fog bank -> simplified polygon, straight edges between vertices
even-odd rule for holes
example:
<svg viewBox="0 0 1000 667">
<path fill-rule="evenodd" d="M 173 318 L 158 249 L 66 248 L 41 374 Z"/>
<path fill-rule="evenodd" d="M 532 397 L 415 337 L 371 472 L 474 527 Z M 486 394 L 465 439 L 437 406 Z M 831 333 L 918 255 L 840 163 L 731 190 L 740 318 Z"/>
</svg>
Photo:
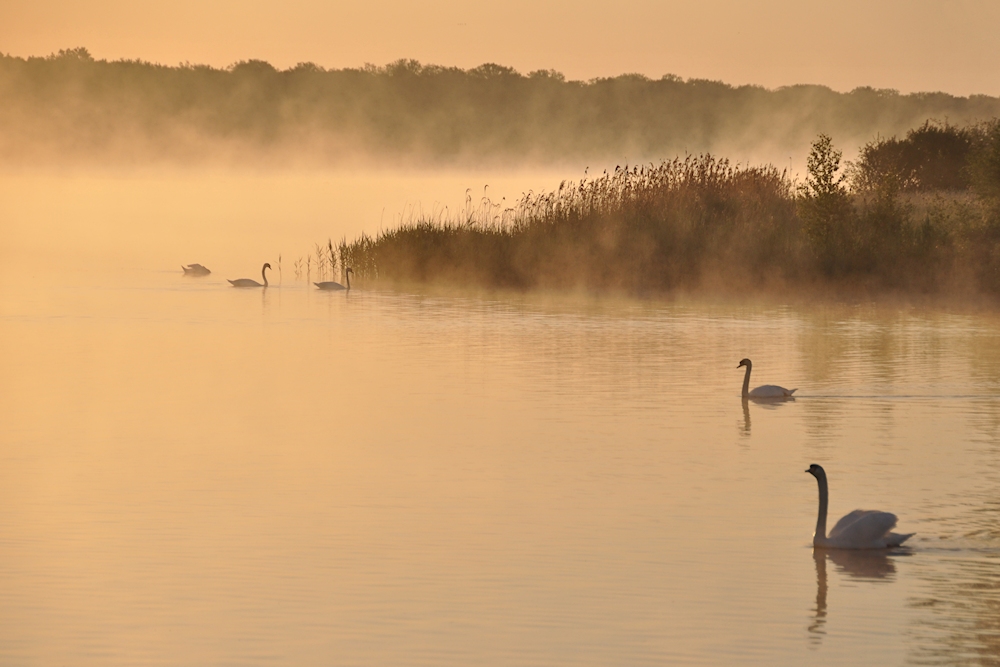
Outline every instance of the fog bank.
<svg viewBox="0 0 1000 667">
<path fill-rule="evenodd" d="M 774 90 L 669 76 L 656 80 L 630 74 L 587 81 L 569 81 L 556 71 L 523 73 L 492 63 L 468 70 L 401 61 L 382 67 L 330 70 L 308 63 L 281 71 L 262 61 L 245 61 L 224 69 L 195 65 L 172 67 L 137 61 L 97 61 L 82 47 L 43 58 L 0 57 L 0 160 L 8 164 L 65 164 L 218 163 L 266 166 L 376 164 L 421 166 L 536 165 L 607 166 L 709 152 L 741 162 L 768 162 L 801 171 L 808 145 L 821 132 L 835 136 L 848 153 L 875 137 L 898 135 L 930 118 L 962 125 L 1000 116 L 1000 98 L 984 96 L 958 97 L 942 93 L 901 94 L 864 87 L 842 94 L 821 86 L 792 86 Z"/>
</svg>

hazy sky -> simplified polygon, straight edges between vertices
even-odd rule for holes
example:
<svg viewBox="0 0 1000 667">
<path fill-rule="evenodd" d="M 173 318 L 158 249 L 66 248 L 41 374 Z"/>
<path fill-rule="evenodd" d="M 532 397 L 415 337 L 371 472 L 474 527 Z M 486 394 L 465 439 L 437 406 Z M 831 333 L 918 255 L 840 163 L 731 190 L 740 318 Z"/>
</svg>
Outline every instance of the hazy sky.
<svg viewBox="0 0 1000 667">
<path fill-rule="evenodd" d="M 133 0 L 1 0 L 0 5 L 0 51 L 19 56 L 46 55 L 62 48 L 86 46 L 97 59 L 139 58 L 169 65 L 185 61 L 220 66 L 251 58 L 266 60 L 282 69 L 307 60 L 329 68 L 356 67 L 367 62 L 380 65 L 402 58 L 466 68 L 492 61 L 522 70 L 555 69 L 576 80 L 638 71 L 656 79 L 664 73 L 773 87 L 798 83 L 820 83 L 842 91 L 860 86 L 1000 96 L 1000 0 L 842 0 L 838 2 L 717 0 L 679 2 L 642 0 L 552 2 L 544 0 L 509 0 L 487 3 L 435 0 L 417 3 L 388 0 L 175 0 L 171 2 L 137 2 Z"/>
</svg>

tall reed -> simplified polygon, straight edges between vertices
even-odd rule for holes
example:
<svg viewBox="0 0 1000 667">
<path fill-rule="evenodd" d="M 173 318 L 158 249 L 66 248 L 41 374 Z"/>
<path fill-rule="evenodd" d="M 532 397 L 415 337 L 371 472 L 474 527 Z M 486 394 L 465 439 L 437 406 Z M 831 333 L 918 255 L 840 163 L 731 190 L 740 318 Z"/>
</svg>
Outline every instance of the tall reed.
<svg viewBox="0 0 1000 667">
<path fill-rule="evenodd" d="M 641 166 L 619 167 L 596 178 L 562 183 L 555 192 L 526 193 L 510 207 L 484 196 L 475 202 L 467 193 L 466 207 L 455 216 L 418 217 L 372 237 L 365 235 L 342 247 L 341 253 L 360 278 L 417 281 L 443 280 L 513 288 L 550 287 L 614 288 L 635 291 L 658 290 L 728 279 L 781 280 L 801 272 L 804 247 L 789 177 L 773 167 L 743 167 L 706 155 Z"/>
</svg>

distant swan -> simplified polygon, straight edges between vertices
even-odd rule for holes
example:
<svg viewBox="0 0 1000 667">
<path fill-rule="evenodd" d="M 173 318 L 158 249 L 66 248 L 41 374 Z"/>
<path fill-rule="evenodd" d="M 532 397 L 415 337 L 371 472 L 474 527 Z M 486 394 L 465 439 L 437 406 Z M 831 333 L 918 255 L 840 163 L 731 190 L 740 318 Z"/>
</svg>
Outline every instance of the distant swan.
<svg viewBox="0 0 1000 667">
<path fill-rule="evenodd" d="M 345 271 L 347 285 L 346 287 L 336 282 L 330 281 L 313 283 L 321 290 L 350 290 L 351 288 L 350 277 L 353 272 L 352 268 L 348 267 Z"/>
<path fill-rule="evenodd" d="M 271 268 L 270 263 L 265 263 L 262 268 L 262 272 L 263 284 L 251 279 L 247 279 L 227 280 L 235 287 L 268 287 L 268 282 L 265 271 Z"/>
<path fill-rule="evenodd" d="M 897 525 L 897 517 L 891 513 L 873 510 L 855 510 L 839 520 L 827 536 L 826 531 L 826 523 L 828 507 L 828 485 L 825 471 L 820 465 L 812 464 L 806 472 L 813 475 L 817 480 L 819 488 L 819 510 L 813 545 L 822 548 L 851 549 L 878 549 L 899 546 L 915 533 L 899 534 L 890 531 Z"/>
<path fill-rule="evenodd" d="M 185 276 L 190 276 L 197 277 L 209 275 L 211 272 L 208 268 L 200 264 L 195 263 L 182 267 Z"/>
<path fill-rule="evenodd" d="M 762 385 L 749 391 L 749 384 L 752 362 L 748 358 L 744 358 L 739 363 L 737 368 L 746 366 L 746 369 L 741 396 L 749 398 L 789 398 L 798 389 L 786 389 L 782 387 L 774 385 Z"/>
</svg>

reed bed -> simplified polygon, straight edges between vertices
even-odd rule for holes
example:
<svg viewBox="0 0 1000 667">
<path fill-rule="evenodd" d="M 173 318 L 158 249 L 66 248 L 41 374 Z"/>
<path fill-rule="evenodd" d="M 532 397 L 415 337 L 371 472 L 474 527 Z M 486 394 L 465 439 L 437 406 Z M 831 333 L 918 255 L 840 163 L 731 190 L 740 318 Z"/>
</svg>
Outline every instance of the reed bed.
<svg viewBox="0 0 1000 667">
<path fill-rule="evenodd" d="M 477 203 L 468 195 L 465 210 L 451 216 L 419 217 L 372 237 L 366 236 L 341 245 L 341 255 L 361 280 L 434 282 L 439 281 L 514 289 L 547 288 L 612 289 L 639 292 L 688 287 L 721 280 L 783 281 L 801 273 L 805 251 L 790 178 L 774 167 L 744 167 L 706 155 L 641 166 L 619 167 L 596 178 L 562 183 L 556 192 L 526 193 L 511 207 L 484 197 Z"/>
<path fill-rule="evenodd" d="M 462 212 L 414 217 L 395 228 L 338 245 L 335 260 L 332 242 L 328 242 L 329 269 L 352 267 L 360 281 L 401 282 L 443 282 L 492 288 L 613 290 L 637 293 L 706 288 L 724 291 L 761 291 L 789 284 L 932 292 L 979 291 L 1000 294 L 1000 119 L 967 128 L 924 125 L 900 140 L 875 140 L 862 150 L 859 161 L 841 170 L 841 154 L 825 134 L 813 142 L 806 180 L 799 184 L 774 166 L 741 166 L 707 155 L 615 169 L 596 178 L 562 183 L 556 191 L 525 194 L 512 206 L 468 195 Z M 957 165 L 962 169 L 962 180 L 941 178 Z M 927 148 L 955 144 L 965 153 Z"/>
</svg>

